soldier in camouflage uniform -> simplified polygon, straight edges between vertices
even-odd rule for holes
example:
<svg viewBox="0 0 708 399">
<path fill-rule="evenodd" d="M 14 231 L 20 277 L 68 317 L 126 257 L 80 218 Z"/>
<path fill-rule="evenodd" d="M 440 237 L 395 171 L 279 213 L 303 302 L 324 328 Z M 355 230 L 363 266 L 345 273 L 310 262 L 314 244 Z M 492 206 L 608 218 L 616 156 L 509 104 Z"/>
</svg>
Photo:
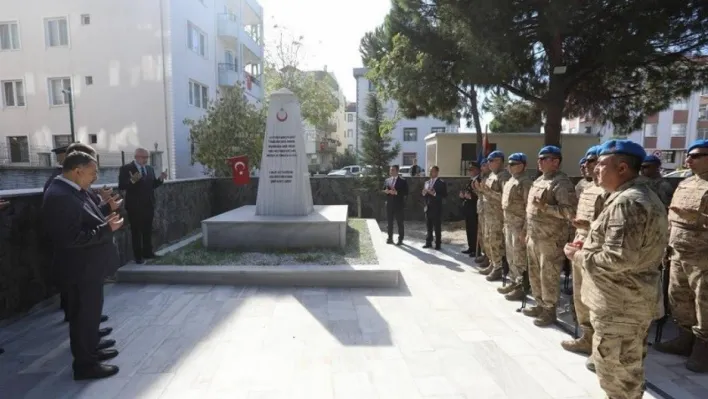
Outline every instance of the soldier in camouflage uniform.
<svg viewBox="0 0 708 399">
<path fill-rule="evenodd" d="M 645 179 L 650 188 L 656 193 L 667 208 L 671 202 L 674 190 L 671 184 L 661 176 L 660 170 L 661 164 L 661 160 L 657 157 L 653 155 L 648 155 L 644 160 L 642 164 L 641 174 Z"/>
<path fill-rule="evenodd" d="M 591 321 L 594 331 L 592 351 L 599 383 L 609 398 L 640 399 L 643 395 L 644 379 L 643 354 L 646 332 L 655 314 L 659 273 L 656 266 L 663 257 L 668 238 L 668 228 L 665 209 L 657 195 L 637 178 L 645 152 L 641 146 L 628 140 L 611 140 L 600 146 L 597 170 L 599 185 L 609 193 L 605 201 L 604 208 L 598 217 L 591 225 L 584 242 L 571 243 L 565 246 L 564 252 L 573 263 L 580 263 L 583 269 L 582 300 L 589 308 Z"/>
<path fill-rule="evenodd" d="M 482 254 L 481 254 L 475 258 L 475 262 L 481 267 L 487 268 L 489 262 L 485 245 L 484 230 L 485 217 L 483 196 L 478 195 L 477 205 L 478 219 L 478 241 Z M 483 186 L 490 173 L 489 165 L 487 158 L 483 158 L 480 163 L 480 182 Z"/>
<path fill-rule="evenodd" d="M 576 197 L 580 198 L 580 195 L 585 188 L 593 184 L 593 180 L 591 172 L 593 172 L 587 166 L 587 157 L 582 157 L 579 163 L 581 179 L 578 182 L 575 187 L 576 193 Z"/>
<path fill-rule="evenodd" d="M 561 149 L 555 146 L 546 146 L 541 149 L 538 155 L 538 169 L 543 173 L 533 184 L 529 195 L 526 209 L 527 223 L 527 233 L 528 271 L 532 293 L 537 305 L 522 310 L 524 314 L 530 317 L 535 317 L 534 324 L 539 327 L 551 325 L 556 319 L 556 308 L 560 294 L 559 279 L 564 262 L 563 247 L 568 241 L 571 221 L 575 218 L 577 200 L 574 187 L 567 175 L 559 170 L 562 160 Z"/>
<path fill-rule="evenodd" d="M 505 245 L 509 271 L 510 284 L 497 289 L 498 293 L 505 294 L 506 300 L 520 300 L 526 296 L 523 287 L 523 273 L 527 271 L 526 224 L 525 209 L 532 181 L 526 173 L 527 157 L 522 153 L 513 153 L 508 160 L 508 166 L 511 177 L 504 185 L 502 197 L 502 206 L 503 212 Z"/>
<path fill-rule="evenodd" d="M 686 364 L 687 368 L 695 372 L 708 372 L 708 140 L 699 140 L 691 144 L 687 152 L 687 166 L 693 171 L 693 176 L 685 179 L 678 185 L 669 208 L 670 240 L 669 238 L 670 266 L 669 301 L 672 315 L 680 328 L 679 336 L 675 339 L 664 343 L 655 344 L 654 348 L 662 352 L 686 356 L 690 356 Z"/>
<path fill-rule="evenodd" d="M 475 189 L 482 195 L 484 203 L 485 221 L 484 240 L 490 264 L 484 269 L 480 270 L 480 274 L 487 275 L 487 281 L 496 281 L 501 280 L 502 276 L 503 259 L 505 256 L 505 248 L 503 228 L 502 191 L 505 183 L 509 180 L 510 176 L 509 172 L 504 169 L 504 154 L 500 151 L 494 151 L 487 156 L 490 172 L 484 184 L 475 181 Z"/>
<path fill-rule="evenodd" d="M 598 146 L 592 146 L 586 153 L 585 158 L 586 172 L 592 180 L 590 185 L 584 186 L 579 196 L 576 217 L 573 224 L 576 229 L 575 234 L 571 242 L 580 242 L 585 241 L 591 224 L 598 216 L 603 209 L 605 190 L 597 184 L 597 177 L 594 170 L 598 158 L 597 154 Z M 573 304 L 577 323 L 581 330 L 581 336 L 577 339 L 562 341 L 561 346 L 568 351 L 590 355 L 592 348 L 593 329 L 590 320 L 589 310 L 582 300 L 582 288 L 583 275 L 581 265 L 577 262 L 571 262 L 572 266 L 573 286 Z"/>
</svg>

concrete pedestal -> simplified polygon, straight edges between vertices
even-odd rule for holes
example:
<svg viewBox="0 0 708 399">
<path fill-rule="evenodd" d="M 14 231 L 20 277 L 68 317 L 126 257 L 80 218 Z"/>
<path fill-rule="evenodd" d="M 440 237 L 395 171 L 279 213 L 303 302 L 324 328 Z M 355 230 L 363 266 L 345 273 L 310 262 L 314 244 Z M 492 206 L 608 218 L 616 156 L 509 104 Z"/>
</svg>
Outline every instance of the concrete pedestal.
<svg viewBox="0 0 708 399">
<path fill-rule="evenodd" d="M 235 249 L 252 251 L 259 250 L 268 250 L 272 251 L 281 249 L 334 248 L 344 249 L 346 245 L 346 238 L 348 211 L 348 205 L 314 206 L 314 211 L 306 216 L 266 216 L 256 215 L 256 206 L 249 205 L 241 207 L 202 221 L 203 244 L 206 248 L 219 249 Z"/>
</svg>

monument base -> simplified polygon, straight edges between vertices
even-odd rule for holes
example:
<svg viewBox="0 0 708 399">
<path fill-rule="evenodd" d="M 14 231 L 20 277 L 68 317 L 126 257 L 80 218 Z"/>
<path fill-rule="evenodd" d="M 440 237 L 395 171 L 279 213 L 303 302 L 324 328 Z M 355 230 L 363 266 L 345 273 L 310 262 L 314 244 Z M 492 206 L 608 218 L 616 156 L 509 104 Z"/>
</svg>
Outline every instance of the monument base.
<svg viewBox="0 0 708 399">
<path fill-rule="evenodd" d="M 202 221 L 203 244 L 205 248 L 216 249 L 235 249 L 252 251 L 263 250 L 271 250 L 321 248 L 332 248 L 345 249 L 346 241 L 348 210 L 348 205 L 315 205 L 312 214 L 305 216 L 262 216 L 256 215 L 256 206 L 248 205 L 221 214 Z"/>
</svg>

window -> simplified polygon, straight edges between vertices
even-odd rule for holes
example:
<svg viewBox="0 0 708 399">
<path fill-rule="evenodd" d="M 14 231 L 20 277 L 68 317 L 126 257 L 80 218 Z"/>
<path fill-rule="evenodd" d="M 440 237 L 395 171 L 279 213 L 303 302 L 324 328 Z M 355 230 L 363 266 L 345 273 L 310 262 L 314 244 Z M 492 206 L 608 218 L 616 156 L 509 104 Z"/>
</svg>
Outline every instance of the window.
<svg viewBox="0 0 708 399">
<path fill-rule="evenodd" d="M 8 137 L 8 143 L 10 159 L 10 162 L 15 163 L 26 163 L 30 161 L 29 152 L 29 145 L 27 136 L 15 136 L 13 137 Z"/>
<path fill-rule="evenodd" d="M 413 152 L 404 152 L 402 155 L 402 166 L 405 166 L 414 165 L 417 158 L 417 153 Z"/>
<path fill-rule="evenodd" d="M 160 173 L 164 171 L 162 163 L 162 154 L 164 154 L 160 151 L 152 151 L 154 152 L 150 152 L 150 164 L 156 172 L 156 173 Z"/>
<path fill-rule="evenodd" d="M 63 47 L 69 45 L 69 40 L 68 25 L 66 17 L 61 17 L 57 18 L 53 18 L 45 20 L 45 38 L 47 47 Z"/>
<path fill-rule="evenodd" d="M 81 17 L 81 21 L 82 25 L 89 25 L 91 22 L 90 15 L 88 14 L 82 14 Z"/>
<path fill-rule="evenodd" d="M 674 163 L 676 158 L 676 151 L 661 151 L 661 159 L 662 163 Z"/>
<path fill-rule="evenodd" d="M 587 134 L 592 134 L 592 126 L 585 126 L 584 129 L 584 133 Z"/>
<path fill-rule="evenodd" d="M 347 148 L 350 152 L 354 150 L 354 145 L 350 144 Z"/>
<path fill-rule="evenodd" d="M 206 58 L 207 54 L 207 43 L 206 34 L 190 22 L 188 24 L 188 48 L 197 54 L 201 56 Z"/>
<path fill-rule="evenodd" d="M 672 124 L 671 131 L 671 136 L 685 136 L 686 132 L 687 124 Z"/>
<path fill-rule="evenodd" d="M 349 138 L 353 137 L 353 129 L 348 129 L 346 133 L 346 137 Z"/>
<path fill-rule="evenodd" d="M 353 122 L 354 117 L 355 116 L 351 113 L 347 115 L 347 122 Z"/>
<path fill-rule="evenodd" d="M 708 118 L 708 104 L 700 104 L 698 112 L 699 110 L 698 119 L 701 120 L 707 120 Z"/>
<path fill-rule="evenodd" d="M 431 129 L 431 133 L 445 133 L 446 129 L 445 127 L 434 127 Z"/>
<path fill-rule="evenodd" d="M 697 131 L 697 139 L 701 140 L 708 140 L 708 128 L 698 128 Z"/>
<path fill-rule="evenodd" d="M 86 76 L 85 79 L 85 83 L 88 87 L 88 85 L 92 85 L 93 84 L 93 80 L 92 76 Z"/>
<path fill-rule="evenodd" d="M 198 108 L 207 109 L 208 105 L 208 87 L 196 82 L 190 81 L 189 84 L 189 104 Z"/>
<path fill-rule="evenodd" d="M 71 79 L 67 77 L 62 78 L 49 78 L 49 95 L 50 105 L 55 106 L 68 105 L 69 101 L 69 93 L 64 91 L 71 91 Z"/>
<path fill-rule="evenodd" d="M 56 148 L 70 145 L 71 143 L 71 135 L 53 135 L 53 140 L 54 148 Z"/>
<path fill-rule="evenodd" d="M 687 110 L 688 108 L 688 106 L 687 99 L 683 98 L 685 99 L 677 99 L 674 103 L 672 108 L 675 110 Z"/>
<path fill-rule="evenodd" d="M 644 127 L 644 136 L 647 137 L 656 137 L 657 135 L 657 124 L 645 124 Z"/>
<path fill-rule="evenodd" d="M 89 134 L 89 140 L 90 144 L 97 144 L 98 140 L 97 139 L 97 134 Z"/>
<path fill-rule="evenodd" d="M 15 22 L 2 22 L 0 25 L 0 51 L 19 50 L 20 46 L 18 24 Z"/>
<path fill-rule="evenodd" d="M 374 86 L 373 82 L 369 81 L 368 84 L 368 91 L 370 92 L 375 90 L 375 86 Z"/>
<path fill-rule="evenodd" d="M 703 87 L 701 91 L 701 95 L 704 96 L 708 96 L 708 86 L 704 87 Z"/>
<path fill-rule="evenodd" d="M 417 128 L 404 128 L 403 131 L 403 141 L 416 141 L 418 140 L 417 135 Z"/>
<path fill-rule="evenodd" d="M 4 107 L 21 107 L 25 106 L 25 96 L 23 82 L 24 81 L 18 80 L 16 81 L 6 81 L 2 82 L 2 87 L 4 103 Z"/>
</svg>

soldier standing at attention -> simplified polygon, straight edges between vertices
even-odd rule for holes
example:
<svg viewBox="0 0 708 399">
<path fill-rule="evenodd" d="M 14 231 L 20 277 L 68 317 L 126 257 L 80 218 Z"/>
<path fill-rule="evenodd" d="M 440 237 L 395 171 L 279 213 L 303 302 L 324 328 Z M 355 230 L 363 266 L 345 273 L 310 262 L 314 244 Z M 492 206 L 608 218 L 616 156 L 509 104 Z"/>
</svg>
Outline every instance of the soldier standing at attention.
<svg viewBox="0 0 708 399">
<path fill-rule="evenodd" d="M 640 145 L 628 140 L 611 140 L 600 146 L 597 170 L 598 184 L 609 193 L 602 211 L 596 221 L 592 223 L 584 242 L 569 243 L 564 249 L 565 253 L 573 263 L 580 263 L 583 269 L 582 300 L 589 308 L 591 321 L 594 331 L 592 352 L 599 383 L 609 398 L 641 399 L 643 395 L 644 378 L 643 355 L 646 333 L 656 311 L 658 271 L 657 266 L 663 257 L 668 240 L 668 228 L 665 209 L 657 195 L 637 178 L 646 152 Z"/>
<path fill-rule="evenodd" d="M 482 195 L 477 195 L 478 230 L 477 234 L 479 246 L 481 253 L 475 258 L 475 262 L 481 267 L 487 267 L 489 262 L 486 249 L 484 233 L 485 219 L 484 203 Z M 488 178 L 490 171 L 487 157 L 483 158 L 480 163 L 480 175 L 478 180 L 481 185 L 484 185 L 487 178 Z M 475 194 L 479 191 L 475 189 Z M 474 189 L 474 182 L 473 187 Z"/>
<path fill-rule="evenodd" d="M 529 280 L 536 305 L 522 310 L 526 316 L 535 317 L 534 324 L 541 327 L 553 324 L 556 319 L 556 308 L 560 294 L 559 280 L 564 260 L 563 247 L 567 243 L 570 232 L 570 223 L 575 217 L 577 202 L 574 186 L 566 174 L 560 171 L 562 156 L 560 148 L 555 146 L 546 146 L 541 149 L 538 155 L 538 168 L 543 174 L 534 181 L 529 195 L 526 209 L 527 225 L 527 243 Z"/>
<path fill-rule="evenodd" d="M 575 235 L 571 242 L 585 241 L 592 222 L 596 220 L 603 209 L 605 190 L 597 184 L 597 176 L 594 171 L 598 159 L 597 154 L 598 146 L 594 146 L 587 150 L 585 157 L 586 172 L 591 178 L 591 184 L 584 187 L 579 197 L 576 217 L 573 224 L 576 229 Z M 591 355 L 593 330 L 590 320 L 589 308 L 582 302 L 582 285 L 583 277 L 582 266 L 577 262 L 571 262 L 572 266 L 573 286 L 573 303 L 576 319 L 581 331 L 581 336 L 577 339 L 561 341 L 561 346 L 567 351 Z"/>
<path fill-rule="evenodd" d="M 579 162 L 579 166 L 581 179 L 578 182 L 575 187 L 576 192 L 576 196 L 579 198 L 583 190 L 587 187 L 593 184 L 593 180 L 591 176 L 591 170 L 587 166 L 587 160 L 584 156 Z"/>
<path fill-rule="evenodd" d="M 504 294 L 507 300 L 520 300 L 526 296 L 523 287 L 523 274 L 527 271 L 526 224 L 525 208 L 532 182 L 526 173 L 527 157 L 522 153 L 514 153 L 508 157 L 508 166 L 511 177 L 504 185 L 502 199 L 505 245 L 509 270 L 510 284 L 496 289 L 499 293 Z"/>
<path fill-rule="evenodd" d="M 641 170 L 641 175 L 645 177 L 650 188 L 656 193 L 667 208 L 671 202 L 674 190 L 671 184 L 662 177 L 660 172 L 661 160 L 657 157 L 653 155 L 647 155 L 642 163 Z"/>
<path fill-rule="evenodd" d="M 659 351 L 689 357 L 685 368 L 695 372 L 708 373 L 708 182 L 708 140 L 697 140 L 688 148 L 686 164 L 693 171 L 693 176 L 687 178 L 678 185 L 669 208 L 670 237 L 669 241 L 670 263 L 669 301 L 672 315 L 680 328 L 678 337 L 668 342 L 655 344 L 654 348 Z"/>
<path fill-rule="evenodd" d="M 476 190 L 483 196 L 485 216 L 485 227 L 484 236 L 485 244 L 490 263 L 485 269 L 480 270 L 480 274 L 487 275 L 487 281 L 497 281 L 502 279 L 503 259 L 505 255 L 503 227 L 502 192 L 504 184 L 509 180 L 510 176 L 509 172 L 504 169 L 504 154 L 500 151 L 494 151 L 487 156 L 490 170 L 490 173 L 484 184 L 477 182 L 474 185 Z"/>
</svg>

